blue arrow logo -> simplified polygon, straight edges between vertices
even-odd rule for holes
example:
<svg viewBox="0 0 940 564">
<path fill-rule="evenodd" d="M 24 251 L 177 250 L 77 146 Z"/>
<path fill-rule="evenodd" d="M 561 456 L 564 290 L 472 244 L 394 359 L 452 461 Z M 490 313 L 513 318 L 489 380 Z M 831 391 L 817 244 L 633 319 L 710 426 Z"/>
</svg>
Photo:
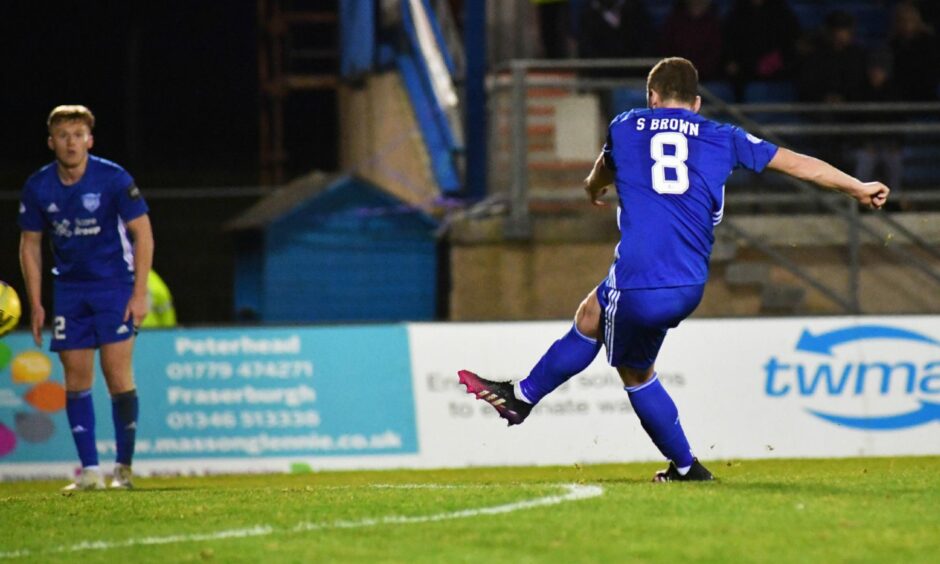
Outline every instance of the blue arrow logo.
<svg viewBox="0 0 940 564">
<path fill-rule="evenodd" d="M 873 430 L 894 430 L 921 425 L 936 420 L 940 420 L 940 404 L 920 400 L 921 407 L 914 411 L 891 416 L 865 417 L 851 417 L 834 415 L 807 409 L 808 412 L 822 419 L 838 425 L 860 429 Z"/>
<path fill-rule="evenodd" d="M 815 335 L 804 329 L 796 346 L 796 350 L 832 356 L 832 348 L 838 345 L 853 341 L 869 339 L 897 339 L 921 342 L 940 346 L 940 342 L 919 333 L 894 327 L 874 325 L 860 325 L 831 331 Z"/>
</svg>

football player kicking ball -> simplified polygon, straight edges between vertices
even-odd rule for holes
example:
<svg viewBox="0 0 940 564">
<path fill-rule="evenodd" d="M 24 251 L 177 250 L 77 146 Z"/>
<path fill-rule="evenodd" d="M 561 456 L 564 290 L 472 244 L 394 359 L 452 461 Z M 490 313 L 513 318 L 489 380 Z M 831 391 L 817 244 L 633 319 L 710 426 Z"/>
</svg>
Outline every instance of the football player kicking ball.
<svg viewBox="0 0 940 564">
<path fill-rule="evenodd" d="M 88 154 L 93 145 L 94 115 L 85 106 L 58 106 L 48 115 L 48 144 L 56 159 L 32 175 L 24 185 L 19 213 L 21 231 L 20 258 L 31 314 L 31 329 L 36 346 L 41 346 L 45 316 L 41 296 L 42 265 L 41 244 L 43 233 L 49 231 L 54 258 L 54 308 L 51 350 L 58 352 L 65 374 L 67 416 L 83 469 L 76 481 L 65 489 L 96 489 L 105 487 L 96 447 L 92 391 L 95 349 L 100 349 L 100 364 L 111 396 L 117 455 L 111 488 L 131 488 L 132 482 L 131 463 L 135 444 L 138 404 L 132 369 L 132 350 L 137 329 L 148 310 L 146 285 L 152 260 L 154 246 L 147 206 L 131 176 L 117 164 Z"/>
<path fill-rule="evenodd" d="M 770 144 L 736 127 L 701 118 L 697 70 L 687 59 L 669 58 L 661 60 L 650 72 L 647 82 L 648 108 L 631 110 L 616 117 L 609 126 L 607 141 L 584 185 L 592 204 L 604 207 L 600 198 L 613 182 L 619 199 L 618 222 L 621 236 L 609 274 L 579 305 L 572 329 L 549 348 L 527 377 L 514 383 L 492 382 L 467 371 L 459 371 L 459 379 L 473 395 L 490 403 L 510 425 L 521 424 L 541 399 L 590 365 L 604 343 L 609 364 L 617 369 L 640 423 L 660 451 L 669 461 L 668 468 L 656 474 L 654 481 L 712 481 L 713 476 L 694 456 L 679 420 L 677 407 L 655 374 L 654 363 L 667 331 L 689 316 L 700 302 L 706 282 L 714 228 L 722 219 L 725 182 L 735 168 L 742 167 L 758 172 L 768 168 L 844 193 L 870 208 L 882 208 L 890 190 L 881 182 L 862 182 L 817 159 Z"/>
</svg>

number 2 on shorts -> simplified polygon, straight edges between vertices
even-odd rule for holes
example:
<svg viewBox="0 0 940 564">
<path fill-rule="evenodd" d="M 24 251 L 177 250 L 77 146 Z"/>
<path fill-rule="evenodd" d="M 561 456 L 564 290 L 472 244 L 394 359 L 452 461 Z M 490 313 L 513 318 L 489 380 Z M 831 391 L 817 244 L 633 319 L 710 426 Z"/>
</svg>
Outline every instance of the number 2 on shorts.
<svg viewBox="0 0 940 564">
<path fill-rule="evenodd" d="M 54 319 L 54 329 L 53 333 L 54 339 L 59 340 L 64 340 L 66 337 L 65 332 L 66 324 L 66 320 L 64 316 L 56 316 Z"/>
</svg>

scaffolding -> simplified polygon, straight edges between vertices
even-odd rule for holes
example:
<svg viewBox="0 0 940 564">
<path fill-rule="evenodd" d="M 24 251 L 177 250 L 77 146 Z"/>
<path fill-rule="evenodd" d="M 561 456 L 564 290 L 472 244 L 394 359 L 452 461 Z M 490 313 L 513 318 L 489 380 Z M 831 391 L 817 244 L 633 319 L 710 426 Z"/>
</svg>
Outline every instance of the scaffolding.
<svg viewBox="0 0 940 564">
<path fill-rule="evenodd" d="M 259 136 L 260 181 L 262 185 L 275 186 L 284 183 L 289 153 L 286 132 L 286 103 L 291 96 L 301 92 L 322 91 L 335 91 L 338 84 L 338 0 L 257 0 L 258 22 Z"/>
</svg>

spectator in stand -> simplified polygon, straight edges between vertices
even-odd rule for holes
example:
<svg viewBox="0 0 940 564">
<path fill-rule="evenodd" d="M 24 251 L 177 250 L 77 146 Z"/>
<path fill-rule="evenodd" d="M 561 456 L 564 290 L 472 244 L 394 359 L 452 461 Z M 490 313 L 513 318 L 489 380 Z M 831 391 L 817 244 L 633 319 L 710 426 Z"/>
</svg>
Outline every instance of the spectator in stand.
<svg viewBox="0 0 940 564">
<path fill-rule="evenodd" d="M 718 10 L 711 0 L 676 0 L 671 11 L 667 17 L 660 33 L 660 53 L 666 57 L 678 56 L 689 60 L 698 68 L 700 80 L 711 80 L 720 75 L 722 37 L 721 25 Z"/>
<path fill-rule="evenodd" d="M 578 56 L 585 59 L 606 58 L 632 58 L 651 56 L 654 51 L 654 31 L 651 19 L 643 0 L 584 0 L 579 17 Z M 630 77 L 637 78 L 647 75 L 648 69 L 609 68 L 584 70 L 580 74 L 588 78 L 611 78 Z M 629 92 L 643 96 L 635 89 L 621 89 L 614 91 L 605 89 L 598 93 L 602 115 L 623 112 L 617 99 L 618 93 Z"/>
<path fill-rule="evenodd" d="M 569 8 L 567 0 L 531 0 L 537 9 L 539 33 L 543 50 L 543 57 L 551 59 L 561 59 L 567 56 L 567 45 L 569 36 L 568 13 Z"/>
<path fill-rule="evenodd" d="M 837 10 L 827 14 L 822 32 L 815 40 L 812 48 L 802 62 L 797 83 L 798 96 L 801 101 L 837 104 L 857 100 L 866 82 L 866 51 L 855 41 L 855 20 L 851 13 L 841 10 Z M 851 168 L 851 152 L 856 148 L 844 137 L 837 136 L 825 138 L 825 144 L 818 149 L 822 159 L 835 163 L 842 168 Z M 834 112 L 829 115 L 824 114 L 818 115 L 818 121 L 833 123 L 847 120 L 848 114 Z"/>
<path fill-rule="evenodd" d="M 866 81 L 866 54 L 864 48 L 855 41 L 855 20 L 851 13 L 841 10 L 836 10 L 826 15 L 823 32 L 816 40 L 808 55 L 802 62 L 797 85 L 799 97 L 803 101 L 837 103 L 844 102 L 854 99 L 862 89 Z"/>
<path fill-rule="evenodd" d="M 892 187 L 892 191 L 900 193 L 903 170 L 901 139 L 895 135 L 865 135 L 865 140 L 856 151 L 856 164 L 854 174 L 857 178 L 873 179 L 877 168 L 881 164 L 884 180 Z M 873 51 L 869 58 L 866 73 L 867 79 L 859 95 L 859 101 L 883 103 L 897 102 L 899 98 L 897 89 L 892 79 L 892 59 L 890 51 L 886 49 L 878 49 Z M 884 112 L 866 113 L 860 118 L 867 123 L 896 123 L 896 115 Z M 902 209 L 908 207 L 902 195 L 899 204 Z"/>
<path fill-rule="evenodd" d="M 724 21 L 724 71 L 734 86 L 737 98 L 742 100 L 745 83 L 756 80 L 781 80 L 791 78 L 797 57 L 797 43 L 801 34 L 799 21 L 786 0 L 735 0 Z"/>
<path fill-rule="evenodd" d="M 924 22 L 936 33 L 940 30 L 940 3 L 936 0 L 909 0 L 916 6 L 920 13 Z"/>
<path fill-rule="evenodd" d="M 933 30 L 925 24 L 918 8 L 913 2 L 906 1 L 900 3 L 895 7 L 893 21 L 889 39 L 893 55 L 895 78 L 901 99 L 909 101 L 929 101 L 937 99 L 938 66 L 940 64 L 940 53 L 936 37 Z"/>
<path fill-rule="evenodd" d="M 587 0 L 582 7 L 579 29 L 578 54 L 580 58 L 626 58 L 650 56 L 653 52 L 653 28 L 649 14 L 643 0 Z M 605 72 L 608 76 L 617 72 Z"/>
</svg>

